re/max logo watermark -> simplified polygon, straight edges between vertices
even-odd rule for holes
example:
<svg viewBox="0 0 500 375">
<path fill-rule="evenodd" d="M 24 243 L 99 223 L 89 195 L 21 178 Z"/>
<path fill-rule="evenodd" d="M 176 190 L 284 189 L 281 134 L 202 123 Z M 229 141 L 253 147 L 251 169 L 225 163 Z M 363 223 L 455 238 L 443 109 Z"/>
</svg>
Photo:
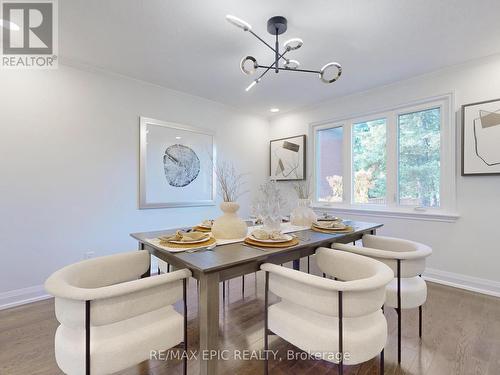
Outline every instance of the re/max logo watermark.
<svg viewBox="0 0 500 375">
<path fill-rule="evenodd" d="M 57 0 L 33 0 L 29 1 L 15 0 L 1 0 L 0 26 L 2 46 L 0 64 L 1 68 L 24 69 L 50 69 L 57 68 L 58 62 L 58 31 Z"/>
</svg>

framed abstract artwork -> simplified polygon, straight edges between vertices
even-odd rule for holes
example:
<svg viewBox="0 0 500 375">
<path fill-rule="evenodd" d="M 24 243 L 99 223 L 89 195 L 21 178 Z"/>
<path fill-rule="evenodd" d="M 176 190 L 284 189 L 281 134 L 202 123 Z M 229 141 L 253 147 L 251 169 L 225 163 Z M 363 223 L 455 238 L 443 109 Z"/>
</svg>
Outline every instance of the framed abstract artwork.
<svg viewBox="0 0 500 375">
<path fill-rule="evenodd" d="M 155 208 L 215 205 L 215 174 L 214 168 L 216 152 L 215 143 L 215 137 L 213 132 L 189 126 L 140 117 L 140 196 L 139 209 Z"/>
<path fill-rule="evenodd" d="M 500 174 L 500 99 L 492 100 L 468 104 L 462 106 L 462 175 L 489 175 Z"/>
<path fill-rule="evenodd" d="M 306 135 L 300 135 L 286 138 L 271 140 L 270 143 L 270 173 L 271 179 L 278 181 L 303 180 L 306 175 Z"/>
</svg>

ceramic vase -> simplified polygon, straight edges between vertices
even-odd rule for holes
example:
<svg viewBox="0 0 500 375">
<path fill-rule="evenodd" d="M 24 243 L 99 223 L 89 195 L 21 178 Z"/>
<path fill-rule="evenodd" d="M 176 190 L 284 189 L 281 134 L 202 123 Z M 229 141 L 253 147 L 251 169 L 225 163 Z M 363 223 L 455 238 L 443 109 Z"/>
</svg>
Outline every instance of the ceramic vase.
<svg viewBox="0 0 500 375">
<path fill-rule="evenodd" d="M 313 210 L 310 207 L 310 199 L 299 199 L 297 207 L 293 210 L 291 214 L 290 219 L 292 225 L 302 226 L 306 226 L 310 227 L 314 221 L 316 221 L 317 217 Z"/>
<path fill-rule="evenodd" d="M 235 202 L 222 202 L 219 208 L 223 211 L 223 215 L 216 219 L 212 227 L 212 233 L 216 239 L 237 239 L 246 237 L 248 228 L 246 223 L 242 219 L 238 217 L 237 212 L 240 206 Z"/>
</svg>

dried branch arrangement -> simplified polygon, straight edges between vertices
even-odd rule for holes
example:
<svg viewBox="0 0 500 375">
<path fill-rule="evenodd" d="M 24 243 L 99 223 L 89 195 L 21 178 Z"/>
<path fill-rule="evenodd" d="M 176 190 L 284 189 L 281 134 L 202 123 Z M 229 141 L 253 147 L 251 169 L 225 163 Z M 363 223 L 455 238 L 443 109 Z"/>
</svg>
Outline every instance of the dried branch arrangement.
<svg viewBox="0 0 500 375">
<path fill-rule="evenodd" d="M 293 188 L 295 191 L 299 199 L 310 199 L 312 191 L 311 192 L 310 178 L 306 179 L 308 180 L 304 180 L 298 181 L 293 183 Z"/>
<path fill-rule="evenodd" d="M 245 183 L 244 178 L 245 174 L 239 173 L 237 171 L 233 164 L 225 161 L 218 163 L 215 167 L 215 172 L 218 185 L 218 192 L 222 198 L 224 202 L 236 202 L 238 198 L 247 192 L 242 190 L 243 186 Z"/>
<path fill-rule="evenodd" d="M 267 182 L 259 186 L 259 190 L 263 197 L 262 201 L 266 204 L 276 204 L 282 208 L 286 206 L 287 202 L 282 196 L 278 184 L 275 180 L 270 180 Z"/>
</svg>

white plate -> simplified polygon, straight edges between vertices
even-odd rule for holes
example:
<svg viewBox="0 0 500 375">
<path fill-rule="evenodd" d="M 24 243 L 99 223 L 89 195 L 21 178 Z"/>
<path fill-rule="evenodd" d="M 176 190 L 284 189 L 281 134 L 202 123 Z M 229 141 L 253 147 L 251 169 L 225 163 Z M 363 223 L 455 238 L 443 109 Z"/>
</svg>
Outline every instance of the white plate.
<svg viewBox="0 0 500 375">
<path fill-rule="evenodd" d="M 282 239 L 276 239 L 278 240 L 272 239 L 262 240 L 256 238 L 251 234 L 249 237 L 251 240 L 264 243 L 281 243 L 291 241 L 293 238 L 293 236 L 286 234 L 282 235 L 285 237 Z"/>
<path fill-rule="evenodd" d="M 190 241 L 168 241 L 168 243 L 177 244 L 195 244 L 205 242 L 209 240 L 210 238 L 210 236 L 208 236 L 206 237 L 198 240 Z"/>
<path fill-rule="evenodd" d="M 202 249 L 213 245 L 201 244 L 195 247 L 183 248 L 170 247 L 167 245 L 162 245 L 160 244 L 160 240 L 157 238 L 153 238 L 151 239 L 147 239 L 146 241 L 151 244 L 155 246 L 159 247 L 169 252 L 174 253 L 185 252 L 189 250 L 190 251 L 194 251 Z"/>
<path fill-rule="evenodd" d="M 333 227 L 327 226 L 318 225 L 313 223 L 313 226 L 319 229 L 337 231 L 345 230 L 348 227 L 344 224 L 341 225 L 343 226 L 337 226 Z"/>
</svg>

